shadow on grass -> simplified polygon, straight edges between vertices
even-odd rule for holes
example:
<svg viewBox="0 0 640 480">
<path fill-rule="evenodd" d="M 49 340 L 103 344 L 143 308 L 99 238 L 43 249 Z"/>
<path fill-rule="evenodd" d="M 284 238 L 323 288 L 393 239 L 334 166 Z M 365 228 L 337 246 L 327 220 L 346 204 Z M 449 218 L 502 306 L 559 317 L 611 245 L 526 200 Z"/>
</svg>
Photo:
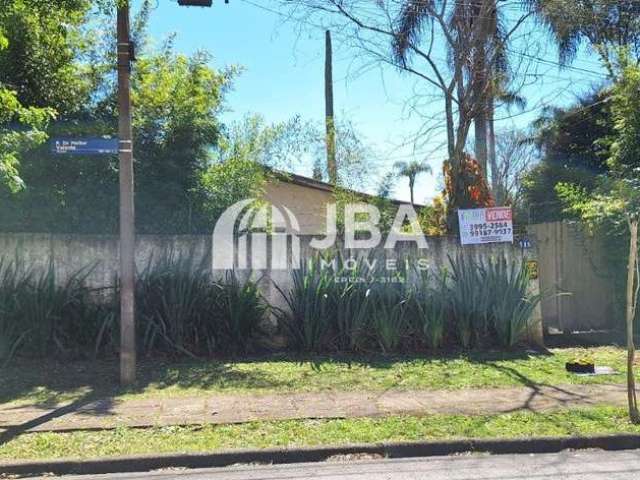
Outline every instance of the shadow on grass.
<svg viewBox="0 0 640 480">
<path fill-rule="evenodd" d="M 341 370 L 332 367 L 366 367 L 378 370 L 392 370 L 402 363 L 422 362 L 434 364 L 441 375 L 448 376 L 447 363 L 456 360 L 483 365 L 513 379 L 514 383 L 531 388 L 531 397 L 521 409 L 527 409 L 535 397 L 545 394 L 541 389 L 547 385 L 537 383 L 516 368 L 504 363 L 529 360 L 532 355 L 548 355 L 544 352 L 537 354 L 525 350 L 497 351 L 465 351 L 436 353 L 427 355 L 296 355 L 288 353 L 241 359 L 242 369 L 232 360 L 204 360 L 172 361 L 165 359 L 145 359 L 140 362 L 136 387 L 121 389 L 118 384 L 118 360 L 86 362 L 20 361 L 0 371 L 0 405 L 12 402 L 42 410 L 43 414 L 0 434 L 0 445 L 29 430 L 72 412 L 81 411 L 87 415 L 108 415 L 116 399 L 121 395 L 142 393 L 150 387 L 157 390 L 169 389 L 184 390 L 190 389 L 220 393 L 242 390 L 260 392 L 271 390 L 291 391 L 304 382 L 304 378 L 293 379 L 284 375 L 270 374 L 270 370 L 256 365 L 283 362 L 310 366 L 320 375 L 324 369 L 335 371 L 328 375 L 341 375 Z M 403 369 L 398 367 L 398 374 L 389 388 L 402 386 Z M 97 408 L 91 407 L 98 399 L 105 399 Z M 5 405 L 5 412 L 13 407 Z M 418 363 L 417 370 L 422 366 Z"/>
</svg>

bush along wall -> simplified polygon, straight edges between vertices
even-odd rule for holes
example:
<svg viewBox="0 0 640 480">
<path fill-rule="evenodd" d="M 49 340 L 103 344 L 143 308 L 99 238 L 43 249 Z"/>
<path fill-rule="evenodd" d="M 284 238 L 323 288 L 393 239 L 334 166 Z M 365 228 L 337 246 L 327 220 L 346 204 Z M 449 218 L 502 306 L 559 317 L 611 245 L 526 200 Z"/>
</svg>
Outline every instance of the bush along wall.
<svg viewBox="0 0 640 480">
<path fill-rule="evenodd" d="M 279 311 L 279 320 L 291 347 L 299 351 L 326 352 L 411 352 L 429 349 L 492 346 L 513 347 L 524 340 L 529 323 L 542 296 L 529 294 L 529 274 L 525 265 L 517 261 L 508 261 L 502 256 L 478 259 L 462 254 L 449 258 L 449 267 L 438 271 L 398 271 L 390 278 L 388 272 L 368 268 L 372 261 L 365 257 L 347 260 L 339 258 L 331 263 L 318 257 L 293 274 L 293 286 L 288 292 L 281 291 L 288 308 Z M 412 262 L 398 262 L 400 266 Z"/>
<path fill-rule="evenodd" d="M 373 262 L 368 258 L 316 257 L 292 274 L 291 288 L 279 291 L 287 304 L 282 308 L 271 307 L 262 296 L 258 280 L 242 281 L 231 271 L 222 279 L 214 280 L 205 264 L 194 261 L 194 257 L 170 252 L 150 261 L 138 275 L 135 292 L 138 350 L 143 355 L 203 357 L 215 355 L 236 356 L 259 352 L 265 333 L 261 328 L 272 313 L 287 339 L 289 349 L 299 352 L 391 353 L 396 352 L 417 352 L 435 349 L 495 346 L 513 347 L 523 340 L 540 296 L 528 293 L 529 277 L 524 264 L 499 257 L 477 259 L 462 254 L 449 258 L 449 267 L 436 271 L 421 271 L 410 266 L 411 260 L 398 262 L 399 268 L 391 274 L 379 268 L 370 268 Z M 19 258 L 0 260 L 0 366 L 16 356 L 33 357 L 87 358 L 117 354 L 119 340 L 118 283 L 102 292 L 89 288 L 86 281 L 92 270 L 91 265 L 74 273 L 62 284 L 57 281 L 55 264 L 52 260 L 44 271 L 35 271 Z"/>
<path fill-rule="evenodd" d="M 232 273 L 217 281 L 213 280 L 203 265 L 194 262 L 192 257 L 168 253 L 157 260 L 151 259 L 145 269 L 138 274 L 135 290 L 138 350 L 144 355 L 190 356 L 247 354 L 256 349 L 262 324 L 270 308 L 263 298 L 256 282 L 250 280 L 242 282 Z M 106 296 L 88 287 L 86 280 L 91 271 L 89 267 L 76 271 L 62 286 L 57 282 L 54 262 L 42 273 L 29 268 L 21 258 L 9 259 L 0 259 L 0 367 L 15 357 L 89 358 L 117 353 L 119 342 L 119 311 L 117 278 Z"/>
</svg>

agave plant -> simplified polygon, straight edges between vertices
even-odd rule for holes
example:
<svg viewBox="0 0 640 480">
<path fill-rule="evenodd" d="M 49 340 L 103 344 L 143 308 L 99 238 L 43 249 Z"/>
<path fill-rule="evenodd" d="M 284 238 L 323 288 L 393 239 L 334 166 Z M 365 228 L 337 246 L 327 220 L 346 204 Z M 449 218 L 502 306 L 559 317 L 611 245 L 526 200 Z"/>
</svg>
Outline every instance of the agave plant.
<svg viewBox="0 0 640 480">
<path fill-rule="evenodd" d="M 333 276 L 330 270 L 323 268 L 319 256 L 292 273 L 292 288 L 286 293 L 276 285 L 276 287 L 286 301 L 287 310 L 279 310 L 278 315 L 281 324 L 288 337 L 291 346 L 301 351 L 322 351 L 330 348 L 330 343 L 332 320 L 334 313 L 332 309 L 333 304 L 330 300 L 330 295 L 332 290 Z"/>
<path fill-rule="evenodd" d="M 438 276 L 429 274 L 428 271 L 421 272 L 415 285 L 410 304 L 413 318 L 414 331 L 430 348 L 435 349 L 439 348 L 443 345 L 445 336 L 448 311 L 448 289 L 447 282 L 448 274 L 446 270 L 441 270 Z"/>
<path fill-rule="evenodd" d="M 260 330 L 261 323 L 265 318 L 270 308 L 259 291 L 259 281 L 248 280 L 244 282 L 240 281 L 235 273 L 232 271 L 227 273 L 223 283 L 218 284 L 218 291 L 216 295 L 216 302 L 220 323 L 220 334 L 225 340 L 224 350 L 234 353 L 246 353 L 251 350 L 256 335 Z"/>
<path fill-rule="evenodd" d="M 468 348 L 475 339 L 477 341 L 488 335 L 490 322 L 488 318 L 491 298 L 481 274 L 481 269 L 477 261 L 467 254 L 459 253 L 454 257 L 448 256 L 451 269 L 451 280 L 449 284 L 448 294 L 451 311 L 455 324 L 455 328 L 459 341 L 464 348 Z"/>
<path fill-rule="evenodd" d="M 195 356 L 193 350 L 197 341 L 202 341 L 198 335 L 198 328 L 203 322 L 203 318 L 213 314 L 212 301 L 212 293 L 215 287 L 211 278 L 203 263 L 196 263 L 192 255 L 177 255 L 172 251 L 168 251 L 157 261 L 151 258 L 143 272 L 139 275 L 136 287 L 136 308 L 140 324 L 140 337 L 143 350 L 148 353 L 158 349 L 163 351 Z"/>
<path fill-rule="evenodd" d="M 402 284 L 385 284 L 376 284 L 371 291 L 371 327 L 377 342 L 384 353 L 396 351 L 409 334 L 409 325 L 407 315 L 407 309 L 409 302 L 406 295 L 406 291 Z"/>
<path fill-rule="evenodd" d="M 368 328 L 370 313 L 370 290 L 371 284 L 370 275 L 363 258 L 353 259 L 352 265 L 348 268 L 344 258 L 340 257 L 335 261 L 339 262 L 334 274 L 334 279 L 330 293 L 330 299 L 333 303 L 334 319 L 334 328 L 337 346 L 342 351 L 357 351 L 364 349 L 368 335 Z"/>
<path fill-rule="evenodd" d="M 492 324 L 500 344 L 511 347 L 518 343 L 526 332 L 534 310 L 542 298 L 541 294 L 533 295 L 529 293 L 530 276 L 525 264 L 515 260 L 508 262 L 504 256 L 483 262 L 481 269 L 481 274 L 485 285 L 488 292 L 493 292 L 489 307 Z"/>
</svg>

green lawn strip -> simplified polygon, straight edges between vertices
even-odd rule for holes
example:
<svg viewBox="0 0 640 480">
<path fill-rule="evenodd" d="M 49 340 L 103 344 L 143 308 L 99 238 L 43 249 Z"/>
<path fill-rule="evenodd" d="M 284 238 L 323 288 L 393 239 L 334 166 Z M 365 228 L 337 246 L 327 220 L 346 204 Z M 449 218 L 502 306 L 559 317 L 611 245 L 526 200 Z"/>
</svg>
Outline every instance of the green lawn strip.
<svg viewBox="0 0 640 480">
<path fill-rule="evenodd" d="M 199 452 L 210 452 L 222 449 L 334 445 L 350 443 L 371 443 L 385 441 L 409 441 L 476 437 L 499 438 L 609 434 L 616 433 L 640 433 L 640 426 L 635 426 L 628 422 L 625 410 L 611 407 L 598 407 L 578 410 L 565 410 L 547 414 L 526 412 L 486 416 L 434 415 L 421 417 L 405 416 L 340 420 L 315 420 L 259 422 L 238 425 L 206 426 L 202 428 L 162 427 L 141 430 L 121 428 L 114 431 L 24 434 L 0 447 L 0 461 L 65 458 L 92 458 L 122 455 Z"/>
<path fill-rule="evenodd" d="M 98 396 L 113 396 L 123 398 L 198 396 L 216 393 L 247 394 L 328 391 L 378 391 L 392 388 L 415 389 L 450 389 L 525 386 L 533 383 L 550 385 L 571 384 L 624 383 L 626 353 L 623 349 L 612 347 L 552 349 L 552 355 L 523 352 L 470 352 L 437 356 L 413 357 L 348 357 L 344 356 L 295 359 L 283 355 L 253 360 L 240 360 L 235 362 L 199 361 L 172 362 L 160 360 L 145 360 L 140 364 L 138 387 L 124 391 L 117 387 L 117 363 L 113 361 L 61 363 L 51 362 L 23 362 L 0 371 L 0 403 L 22 404 L 29 403 L 52 404 L 76 399 L 88 394 Z M 616 375 L 588 377 L 571 374 L 564 370 L 564 362 L 585 357 L 593 359 L 597 364 L 610 366 L 620 372 Z"/>
</svg>

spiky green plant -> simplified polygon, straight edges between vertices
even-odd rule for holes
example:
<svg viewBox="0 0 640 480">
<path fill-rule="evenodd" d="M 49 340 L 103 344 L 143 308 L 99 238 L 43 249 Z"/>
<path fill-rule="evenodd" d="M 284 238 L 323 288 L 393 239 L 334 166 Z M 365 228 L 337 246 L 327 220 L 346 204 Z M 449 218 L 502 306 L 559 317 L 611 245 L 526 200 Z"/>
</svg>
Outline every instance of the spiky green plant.
<svg viewBox="0 0 640 480">
<path fill-rule="evenodd" d="M 269 306 L 260 292 L 258 281 L 247 280 L 243 282 L 239 280 L 235 272 L 231 271 L 226 274 L 224 282 L 218 284 L 218 290 L 216 297 L 217 314 L 221 320 L 220 325 L 220 334 L 224 339 L 224 345 L 221 345 L 221 349 L 234 354 L 247 353 L 252 349 L 256 336 L 260 331 L 261 324 L 269 311 Z"/>
<path fill-rule="evenodd" d="M 448 256 L 451 269 L 451 280 L 448 292 L 449 302 L 455 325 L 454 326 L 459 342 L 464 348 L 468 348 L 474 340 L 478 340 L 485 332 L 487 323 L 488 305 L 489 300 L 478 264 L 472 256 L 459 252 L 455 257 Z"/>
<path fill-rule="evenodd" d="M 503 255 L 483 261 L 481 265 L 481 275 L 488 292 L 492 292 L 489 308 L 489 316 L 498 341 L 501 345 L 511 347 L 523 339 L 534 311 L 542 298 L 542 294 L 533 294 L 529 293 L 530 277 L 525 263 L 516 260 L 508 261 Z"/>
<path fill-rule="evenodd" d="M 334 329 L 336 337 L 336 345 L 339 350 L 352 352 L 365 349 L 368 338 L 368 329 L 370 313 L 370 299 L 371 275 L 362 257 L 356 258 L 348 264 L 344 257 L 340 256 L 336 258 L 336 267 L 333 271 L 334 278 L 330 290 L 330 299 L 333 303 L 334 321 Z"/>
<path fill-rule="evenodd" d="M 448 291 L 447 281 L 448 275 L 447 270 L 442 270 L 435 274 L 431 274 L 427 271 L 419 272 L 418 278 L 413 289 L 413 293 L 410 298 L 410 311 L 412 315 L 414 332 L 416 336 L 433 349 L 440 348 L 444 342 L 449 304 L 447 295 Z"/>
<path fill-rule="evenodd" d="M 17 313 L 17 293 L 27 288 L 29 281 L 29 275 L 18 264 L 17 260 L 11 261 L 4 257 L 0 259 L 0 366 L 4 365 L 12 359 L 20 346 L 24 341 L 28 332 L 28 326 L 23 322 L 21 322 Z"/>
<path fill-rule="evenodd" d="M 389 353 L 398 350 L 401 345 L 408 337 L 410 333 L 410 327 L 407 316 L 407 309 L 409 302 L 407 297 L 408 292 L 402 284 L 384 283 L 374 285 L 370 291 L 371 299 L 371 326 L 376 342 L 384 353 Z"/>
<path fill-rule="evenodd" d="M 301 351 L 312 351 L 316 352 L 330 349 L 332 318 L 334 313 L 332 309 L 333 302 L 330 301 L 333 279 L 330 269 L 322 268 L 320 257 L 315 257 L 299 269 L 292 272 L 292 288 L 286 292 L 276 285 L 276 287 L 283 297 L 286 303 L 286 309 L 277 311 L 280 323 L 288 337 L 290 346 Z"/>
<path fill-rule="evenodd" d="M 139 337 L 143 351 L 148 353 L 158 350 L 168 353 L 177 353 L 195 357 L 194 349 L 199 342 L 213 343 L 211 339 L 200 339 L 198 327 L 204 323 L 204 318 L 214 314 L 212 296 L 215 286 L 203 262 L 195 262 L 193 255 L 180 255 L 169 249 L 157 260 L 151 258 L 146 267 L 138 277 L 136 285 L 136 310 L 139 323 Z"/>
</svg>

